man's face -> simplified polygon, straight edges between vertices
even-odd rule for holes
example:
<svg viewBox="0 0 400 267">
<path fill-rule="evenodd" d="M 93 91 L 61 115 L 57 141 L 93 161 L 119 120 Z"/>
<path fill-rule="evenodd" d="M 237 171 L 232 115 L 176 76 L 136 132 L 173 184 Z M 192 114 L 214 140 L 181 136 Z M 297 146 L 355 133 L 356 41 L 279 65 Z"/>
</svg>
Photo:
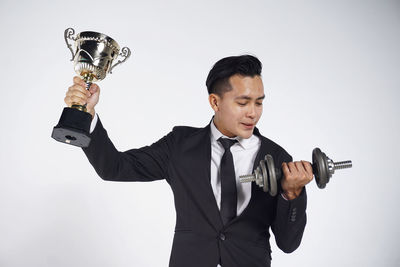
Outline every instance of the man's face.
<svg viewBox="0 0 400 267">
<path fill-rule="evenodd" d="M 215 112 L 214 123 L 220 132 L 229 137 L 233 137 L 238 136 L 244 138 L 248 138 L 252 135 L 254 128 L 262 114 L 263 108 L 262 103 L 265 96 L 264 91 L 263 84 L 260 76 L 249 77 L 249 76 L 234 75 L 229 78 L 229 80 L 232 90 L 224 93 L 222 97 L 214 94 L 210 94 L 209 99 L 211 105 Z"/>
</svg>

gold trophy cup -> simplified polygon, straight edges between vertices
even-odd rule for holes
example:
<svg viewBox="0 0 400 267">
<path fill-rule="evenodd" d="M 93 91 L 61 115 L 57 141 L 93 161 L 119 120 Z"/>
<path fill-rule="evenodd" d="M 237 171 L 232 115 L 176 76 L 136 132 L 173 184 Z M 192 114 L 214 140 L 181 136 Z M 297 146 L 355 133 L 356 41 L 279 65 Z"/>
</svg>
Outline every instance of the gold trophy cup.
<svg viewBox="0 0 400 267">
<path fill-rule="evenodd" d="M 64 39 L 72 55 L 72 60 L 74 63 L 74 70 L 86 83 L 86 89 L 88 90 L 92 82 L 100 81 L 106 77 L 107 73 L 111 73 L 116 66 L 126 61 L 132 53 L 128 47 L 124 47 L 120 50 L 118 43 L 108 36 L 101 33 L 88 31 L 82 32 L 73 37 L 75 31 L 71 28 L 67 28 L 64 33 Z M 65 107 L 58 123 L 53 129 L 52 136 L 55 140 L 68 144 L 80 147 L 87 147 L 90 143 L 90 127 L 92 119 L 91 114 L 87 112 L 86 105 L 81 105 L 77 103 L 73 103 L 71 107 Z M 75 47 L 75 53 L 71 45 L 68 40 L 74 41 Z M 122 58 L 114 64 L 113 63 L 118 57 Z"/>
</svg>

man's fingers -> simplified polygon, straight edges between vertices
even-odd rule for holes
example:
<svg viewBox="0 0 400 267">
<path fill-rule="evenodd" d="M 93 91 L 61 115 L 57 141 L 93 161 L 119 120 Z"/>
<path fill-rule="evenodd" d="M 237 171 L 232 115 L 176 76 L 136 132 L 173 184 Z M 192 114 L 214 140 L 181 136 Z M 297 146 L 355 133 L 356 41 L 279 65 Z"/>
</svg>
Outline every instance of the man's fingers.
<svg viewBox="0 0 400 267">
<path fill-rule="evenodd" d="M 286 175 L 290 173 L 290 171 L 286 162 L 283 162 L 282 165 L 282 169 L 284 174 Z"/>
<path fill-rule="evenodd" d="M 305 171 L 306 169 L 307 174 L 313 176 L 313 171 L 311 163 L 307 161 L 302 161 Z"/>
<path fill-rule="evenodd" d="M 88 90 L 85 90 L 87 89 L 83 86 L 79 84 L 75 84 L 71 86 L 68 89 L 68 91 L 75 92 L 73 91 L 78 91 L 83 93 L 87 95 L 88 96 L 90 96 L 90 94 Z"/>
<path fill-rule="evenodd" d="M 299 162 L 298 161 L 294 162 L 294 163 L 297 169 L 300 173 L 304 173 L 306 172 L 302 163 L 303 162 Z"/>
<path fill-rule="evenodd" d="M 71 89 L 73 90 L 68 90 L 66 94 L 67 98 L 68 97 L 76 96 L 82 98 L 86 100 L 86 99 L 89 95 L 91 93 L 87 92 L 83 92 L 78 90 L 75 90 Z"/>
<path fill-rule="evenodd" d="M 302 177 L 303 179 L 312 180 L 313 178 L 313 172 L 311 163 L 306 161 L 296 161 L 298 162 L 294 162 L 282 163 L 282 169 L 285 176 L 290 177 L 288 176 L 298 177 Z"/>
<path fill-rule="evenodd" d="M 288 165 L 290 172 L 297 172 L 298 170 L 294 162 L 289 162 Z"/>
<path fill-rule="evenodd" d="M 100 90 L 100 87 L 96 84 L 93 83 L 93 85 L 92 83 L 89 89 L 90 93 L 93 94 Z"/>
<path fill-rule="evenodd" d="M 67 105 L 70 106 L 74 103 L 77 104 L 81 105 L 85 105 L 87 102 L 88 101 L 83 98 L 75 96 L 68 96 L 70 97 L 65 97 L 64 100 Z"/>
<path fill-rule="evenodd" d="M 64 102 L 70 107 L 74 104 L 83 105 L 87 104 L 87 110 L 94 110 L 94 107 L 97 103 L 99 98 L 100 88 L 97 84 L 91 84 L 89 90 L 86 89 L 87 85 L 83 79 L 76 75 L 73 79 L 73 85 L 69 87 L 64 98 Z"/>
<path fill-rule="evenodd" d="M 74 76 L 73 78 L 73 82 L 74 84 L 78 84 L 84 87 L 86 87 L 86 82 L 85 84 L 84 80 L 77 76 Z"/>
</svg>

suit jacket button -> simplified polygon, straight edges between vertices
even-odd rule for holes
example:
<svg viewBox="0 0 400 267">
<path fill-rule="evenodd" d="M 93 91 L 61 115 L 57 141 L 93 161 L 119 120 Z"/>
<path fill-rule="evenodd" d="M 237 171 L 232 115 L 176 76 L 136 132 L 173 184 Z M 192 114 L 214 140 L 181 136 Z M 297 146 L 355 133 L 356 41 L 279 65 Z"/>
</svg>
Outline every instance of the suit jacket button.
<svg viewBox="0 0 400 267">
<path fill-rule="evenodd" d="M 226 236 L 222 233 L 221 232 L 219 236 L 220 240 L 224 241 L 226 238 Z"/>
</svg>

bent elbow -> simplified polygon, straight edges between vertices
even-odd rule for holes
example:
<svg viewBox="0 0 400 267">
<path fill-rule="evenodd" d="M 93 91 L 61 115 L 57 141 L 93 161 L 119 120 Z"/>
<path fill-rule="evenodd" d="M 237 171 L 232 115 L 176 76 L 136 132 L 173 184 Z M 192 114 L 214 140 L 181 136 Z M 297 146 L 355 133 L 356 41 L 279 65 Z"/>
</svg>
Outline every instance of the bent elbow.
<svg viewBox="0 0 400 267">
<path fill-rule="evenodd" d="M 99 177 L 104 181 L 113 181 L 113 179 L 112 178 L 108 176 L 102 175 L 99 174 Z"/>
<path fill-rule="evenodd" d="M 121 152 L 118 152 L 118 153 L 113 161 L 106 164 L 102 164 L 100 168 L 95 168 L 96 172 L 101 179 L 105 181 L 117 181 L 120 173 L 120 170 L 121 160 L 123 160 L 121 156 Z"/>
<path fill-rule="evenodd" d="M 295 243 L 277 243 L 278 248 L 285 253 L 288 254 L 293 252 L 299 247 L 300 243 L 301 242 L 297 242 Z"/>
<path fill-rule="evenodd" d="M 306 217 L 305 215 L 301 221 L 298 225 L 291 229 L 293 231 L 285 231 L 283 235 L 281 235 L 275 236 L 276 243 L 279 249 L 288 254 L 293 252 L 300 246 L 302 239 L 306 223 Z"/>
<path fill-rule="evenodd" d="M 96 172 L 101 179 L 105 181 L 112 181 L 116 179 L 113 179 L 113 177 L 110 172 L 107 172 L 103 170 L 96 170 Z"/>
</svg>

